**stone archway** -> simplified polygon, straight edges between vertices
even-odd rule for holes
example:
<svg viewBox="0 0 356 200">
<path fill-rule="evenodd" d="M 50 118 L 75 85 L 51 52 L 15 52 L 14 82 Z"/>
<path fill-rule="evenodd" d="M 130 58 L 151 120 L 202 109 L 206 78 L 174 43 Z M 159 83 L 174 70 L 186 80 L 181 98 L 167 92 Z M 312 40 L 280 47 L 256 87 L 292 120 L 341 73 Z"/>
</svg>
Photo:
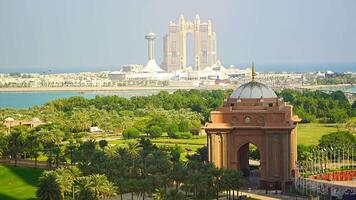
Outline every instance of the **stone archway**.
<svg viewBox="0 0 356 200">
<path fill-rule="evenodd" d="M 246 187 L 251 188 L 256 188 L 254 189 L 260 188 L 261 175 L 261 171 L 263 171 L 262 166 L 264 169 L 265 165 L 261 165 L 260 159 L 261 151 L 258 146 L 250 142 L 243 145 L 237 150 L 236 155 L 237 165 L 237 169 L 241 170 L 248 181 L 246 184 Z M 251 147 L 255 148 L 254 153 L 258 152 L 258 158 L 252 156 L 252 149 Z"/>
<path fill-rule="evenodd" d="M 240 169 L 247 177 L 249 174 L 249 144 L 254 145 L 258 149 L 260 158 L 259 159 L 259 177 L 263 179 L 266 173 L 266 152 L 267 152 L 265 143 L 264 142 L 266 137 L 263 131 L 257 130 L 236 130 L 231 132 L 231 136 L 230 147 L 234 153 L 230 155 L 230 160 L 231 160 L 229 168 Z"/>
<path fill-rule="evenodd" d="M 236 156 L 237 162 L 237 169 L 239 169 L 243 172 L 245 176 L 250 176 L 251 174 L 251 166 L 253 162 L 255 166 L 256 165 L 260 166 L 260 160 L 253 159 L 251 156 L 251 145 L 256 147 L 256 151 L 260 153 L 261 152 L 259 148 L 255 144 L 251 143 L 247 143 L 243 145 L 237 150 Z"/>
</svg>

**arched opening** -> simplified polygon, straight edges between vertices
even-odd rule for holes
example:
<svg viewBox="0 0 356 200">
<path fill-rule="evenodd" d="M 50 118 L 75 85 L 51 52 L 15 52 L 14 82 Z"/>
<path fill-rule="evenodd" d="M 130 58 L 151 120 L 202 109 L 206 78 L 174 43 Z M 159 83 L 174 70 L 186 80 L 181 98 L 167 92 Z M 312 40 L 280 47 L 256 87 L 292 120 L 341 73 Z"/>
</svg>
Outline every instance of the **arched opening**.
<svg viewBox="0 0 356 200">
<path fill-rule="evenodd" d="M 251 143 L 246 143 L 245 145 L 241 146 L 237 153 L 238 169 L 240 169 L 248 179 L 249 181 L 249 187 L 254 188 L 259 188 L 260 178 L 260 151 L 257 146 Z"/>
<path fill-rule="evenodd" d="M 189 33 L 186 33 L 186 64 L 187 66 L 185 67 L 191 66 L 194 70 L 195 64 L 195 52 L 194 38 L 192 33 L 188 32 Z"/>
</svg>

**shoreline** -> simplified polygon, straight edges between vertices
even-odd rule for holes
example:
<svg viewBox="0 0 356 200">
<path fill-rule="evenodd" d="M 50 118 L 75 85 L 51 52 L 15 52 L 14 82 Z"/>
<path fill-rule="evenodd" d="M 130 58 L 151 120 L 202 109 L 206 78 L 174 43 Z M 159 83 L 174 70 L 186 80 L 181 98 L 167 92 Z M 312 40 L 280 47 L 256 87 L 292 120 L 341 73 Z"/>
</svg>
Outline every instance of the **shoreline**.
<svg viewBox="0 0 356 200">
<path fill-rule="evenodd" d="M 161 90 L 165 91 L 170 90 L 178 90 L 180 89 L 185 90 L 196 89 L 203 90 L 226 89 L 232 89 L 237 86 L 227 86 L 223 87 L 214 85 L 215 86 L 128 86 L 106 87 L 28 87 L 0 88 L 0 93 L 3 92 L 51 92 L 64 91 L 85 92 L 89 92 L 112 91 L 125 91 L 136 90 L 140 91 L 147 90 Z M 315 85 L 301 86 L 296 89 L 319 89 L 330 88 L 347 87 L 351 87 L 355 85 L 351 84 L 335 84 L 333 85 Z"/>
</svg>

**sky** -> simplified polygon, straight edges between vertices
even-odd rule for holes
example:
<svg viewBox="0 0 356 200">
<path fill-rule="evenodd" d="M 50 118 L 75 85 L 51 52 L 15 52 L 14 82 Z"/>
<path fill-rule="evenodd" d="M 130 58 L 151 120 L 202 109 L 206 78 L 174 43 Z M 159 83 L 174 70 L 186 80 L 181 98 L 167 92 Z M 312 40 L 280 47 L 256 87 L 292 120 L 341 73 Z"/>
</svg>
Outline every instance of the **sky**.
<svg viewBox="0 0 356 200">
<path fill-rule="evenodd" d="M 65 71 L 97 71 L 109 69 L 116 69 L 123 64 L 144 64 L 147 60 L 147 42 L 144 38 L 145 34 L 151 31 L 157 33 L 155 56 L 158 63 L 162 63 L 163 47 L 163 37 L 166 33 L 169 21 L 176 21 L 181 14 L 188 20 L 193 20 L 198 13 L 202 21 L 212 20 L 213 29 L 217 35 L 217 50 L 219 59 L 224 65 L 237 64 L 244 65 L 254 61 L 256 65 L 267 66 L 290 64 L 314 64 L 331 65 L 337 63 L 345 64 L 355 72 L 356 66 L 348 63 L 356 63 L 356 0 L 350 0 L 213 0 L 104 0 L 0 0 L 0 72 Z"/>
</svg>

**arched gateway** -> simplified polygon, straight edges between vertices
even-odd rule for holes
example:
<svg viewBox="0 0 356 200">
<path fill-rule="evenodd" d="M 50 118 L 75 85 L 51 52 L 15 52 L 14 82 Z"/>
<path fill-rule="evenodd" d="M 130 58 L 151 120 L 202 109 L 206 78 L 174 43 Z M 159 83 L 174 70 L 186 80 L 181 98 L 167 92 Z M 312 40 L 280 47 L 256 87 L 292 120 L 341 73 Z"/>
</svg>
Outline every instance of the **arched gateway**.
<svg viewBox="0 0 356 200">
<path fill-rule="evenodd" d="M 224 103 L 223 106 L 211 112 L 211 122 L 205 126 L 208 138 L 209 160 L 214 163 L 217 167 L 240 169 L 243 171 L 248 169 L 248 144 L 252 143 L 259 149 L 260 155 L 260 187 L 264 189 L 284 189 L 284 186 L 292 183 L 292 179 L 296 174 L 297 148 L 297 124 L 300 120 L 292 114 L 292 106 L 286 104 L 282 98 L 278 98 L 274 91 L 265 85 L 254 80 L 254 68 L 253 66 L 252 81 L 238 87 Z"/>
</svg>

